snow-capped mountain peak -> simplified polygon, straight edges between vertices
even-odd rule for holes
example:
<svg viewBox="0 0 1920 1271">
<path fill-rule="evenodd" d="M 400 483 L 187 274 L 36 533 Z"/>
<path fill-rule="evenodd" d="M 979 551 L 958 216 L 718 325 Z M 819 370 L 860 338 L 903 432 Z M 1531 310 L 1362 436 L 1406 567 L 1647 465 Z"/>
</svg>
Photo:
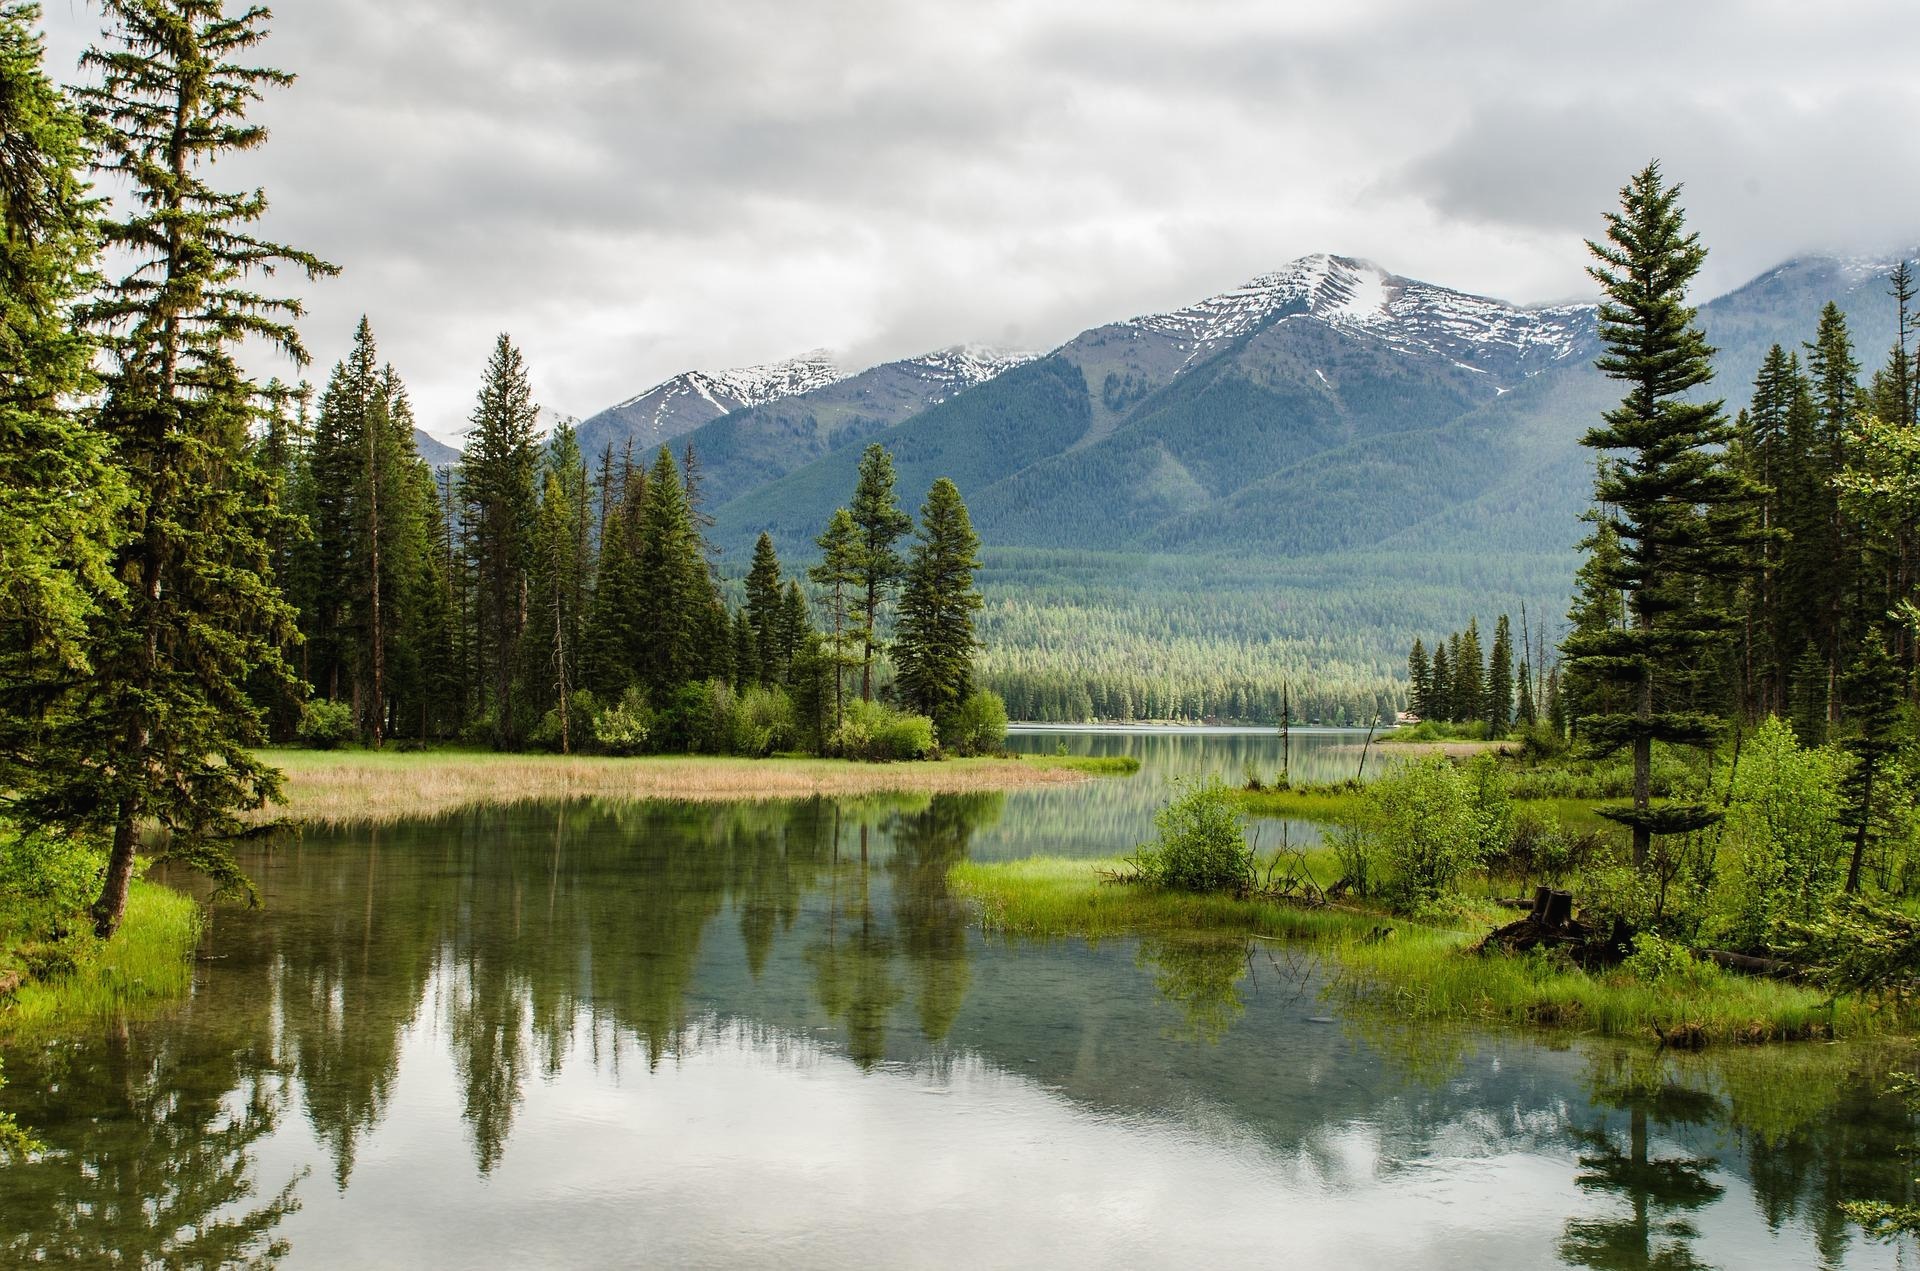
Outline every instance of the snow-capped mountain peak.
<svg viewBox="0 0 1920 1271">
<path fill-rule="evenodd" d="M 1190 360 L 1275 321 L 1309 317 L 1339 328 L 1366 332 L 1394 345 L 1416 348 L 1457 358 L 1477 350 L 1551 360 L 1573 352 L 1584 332 L 1591 328 L 1593 309 L 1589 304 L 1530 309 L 1397 276 L 1366 260 L 1322 253 L 1303 257 L 1275 272 L 1260 275 L 1235 288 L 1173 312 L 1136 318 L 1127 325 L 1170 336 L 1191 347 Z"/>
</svg>

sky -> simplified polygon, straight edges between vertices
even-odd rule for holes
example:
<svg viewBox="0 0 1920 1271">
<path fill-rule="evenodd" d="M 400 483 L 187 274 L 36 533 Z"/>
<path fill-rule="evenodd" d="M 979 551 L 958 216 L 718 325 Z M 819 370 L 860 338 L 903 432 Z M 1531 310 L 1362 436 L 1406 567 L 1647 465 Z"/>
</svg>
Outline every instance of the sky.
<svg viewBox="0 0 1920 1271">
<path fill-rule="evenodd" d="M 277 278 L 307 302 L 308 377 L 322 381 L 363 313 L 411 392 L 421 424 L 444 438 L 462 429 L 494 338 L 507 331 L 525 352 L 542 405 L 582 418 L 685 369 L 719 370 L 831 348 L 849 370 L 964 342 L 1044 350 L 1104 321 L 1179 307 L 1317 250 L 1365 257 L 1406 276 L 1526 303 L 1588 296 L 1584 248 L 1628 175 L 1652 157 L 1685 186 L 1690 220 L 1711 250 L 1698 298 L 1721 293 L 1797 253 L 1895 251 L 1920 242 L 1920 15 L 1912 0 L 1614 0 L 1606 5 L 1500 0 L 714 0 L 282 0 L 260 59 L 299 76 L 257 108 L 271 142 L 214 169 L 221 185 L 266 189 L 269 234 L 335 261 L 342 275 L 313 284 Z M 103 23 L 88 0 L 43 0 L 50 73 L 64 82 Z M 258 372 L 301 375 L 261 354 Z"/>
</svg>

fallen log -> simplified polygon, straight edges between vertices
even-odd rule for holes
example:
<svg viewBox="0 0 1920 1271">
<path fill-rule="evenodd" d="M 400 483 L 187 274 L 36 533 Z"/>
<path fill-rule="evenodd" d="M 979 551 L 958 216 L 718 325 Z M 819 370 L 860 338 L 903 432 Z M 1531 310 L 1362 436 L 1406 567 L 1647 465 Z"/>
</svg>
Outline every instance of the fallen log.
<svg viewBox="0 0 1920 1271">
<path fill-rule="evenodd" d="M 1802 975 L 1802 968 L 1777 958 L 1743 954 L 1730 951 L 1711 949 L 1696 950 L 1697 955 L 1727 969 L 1747 974 L 1780 979 L 1799 979 Z"/>
</svg>

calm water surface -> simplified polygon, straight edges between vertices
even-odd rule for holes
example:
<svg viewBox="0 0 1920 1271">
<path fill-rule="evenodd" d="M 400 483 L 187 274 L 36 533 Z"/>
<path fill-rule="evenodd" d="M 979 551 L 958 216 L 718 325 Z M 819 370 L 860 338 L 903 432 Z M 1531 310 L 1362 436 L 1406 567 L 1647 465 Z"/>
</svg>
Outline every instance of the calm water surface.
<svg viewBox="0 0 1920 1271">
<path fill-rule="evenodd" d="M 1906 1197 L 1912 1166 L 1895 1152 L 1913 1127 L 1877 1090 L 1912 1054 L 1822 1045 L 1687 1058 L 1620 1046 L 1402 1026 L 1326 993 L 1339 970 L 1275 942 L 1011 943 L 983 936 L 943 886 L 954 860 L 1123 851 L 1139 840 L 1174 777 L 1280 762 L 1272 735 L 1022 734 L 1020 748 L 1141 755 L 1142 775 L 1068 789 L 986 796 L 721 805 L 573 803 L 314 835 L 248 862 L 267 902 L 260 912 L 218 911 L 192 1000 L 150 1021 L 7 1052 L 3 1104 L 54 1146 L 46 1160 L 0 1171 L 0 1263 L 465 1267 L 1000 1265 L 1730 1268 L 1915 1266 L 1919 1250 L 1867 1241 L 1836 1213 L 1841 1197 Z M 1357 735 L 1295 736 L 1295 776 L 1321 780 L 1358 766 Z"/>
</svg>

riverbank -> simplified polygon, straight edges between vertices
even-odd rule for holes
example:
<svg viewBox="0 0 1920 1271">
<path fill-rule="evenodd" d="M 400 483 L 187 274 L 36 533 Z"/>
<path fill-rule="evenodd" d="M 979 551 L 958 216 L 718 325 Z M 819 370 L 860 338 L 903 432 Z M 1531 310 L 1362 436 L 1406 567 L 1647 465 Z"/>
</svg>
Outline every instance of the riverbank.
<svg viewBox="0 0 1920 1271">
<path fill-rule="evenodd" d="M 1907 1024 L 1852 999 L 1833 1003 L 1811 987 L 1732 974 L 1704 962 L 1669 971 L 1650 981 L 1624 968 L 1596 974 L 1550 958 L 1475 955 L 1468 947 L 1500 918 L 1495 912 L 1472 915 L 1471 930 L 1447 929 L 1360 906 L 1301 906 L 1275 901 L 1171 892 L 1111 880 L 1124 862 L 1032 858 L 1008 863 L 961 863 L 948 874 L 953 890 L 976 906 L 982 925 L 1007 935 L 1042 940 L 1077 936 L 1091 940 L 1142 935 L 1223 934 L 1311 943 L 1337 959 L 1343 971 L 1336 990 L 1350 1000 L 1385 1010 L 1398 1018 L 1491 1023 L 1602 1036 L 1676 1040 L 1686 1046 L 1882 1036 L 1904 1032 Z"/>
<path fill-rule="evenodd" d="M 183 997 L 192 986 L 194 953 L 202 933 L 202 907 L 191 897 L 154 882 L 139 879 L 132 885 L 122 926 L 111 940 L 102 942 L 89 935 L 76 935 L 25 960 L 26 964 L 7 975 L 26 973 L 28 977 L 0 1001 L 0 1039 L 7 1039 L 51 1025 L 63 1029 L 109 1020 L 154 1004 Z"/>
<path fill-rule="evenodd" d="M 753 759 L 717 756 L 657 756 L 626 758 L 439 751 L 277 750 L 262 751 L 263 758 L 285 772 L 287 805 L 263 810 L 256 819 L 283 817 L 310 824 L 382 822 L 441 814 L 461 807 L 582 798 L 717 801 L 852 796 L 891 792 L 942 794 L 1000 791 L 1078 783 L 1092 778 L 1070 760 L 1044 756 L 1021 759 L 957 759 L 879 764 L 816 758 Z"/>
</svg>

